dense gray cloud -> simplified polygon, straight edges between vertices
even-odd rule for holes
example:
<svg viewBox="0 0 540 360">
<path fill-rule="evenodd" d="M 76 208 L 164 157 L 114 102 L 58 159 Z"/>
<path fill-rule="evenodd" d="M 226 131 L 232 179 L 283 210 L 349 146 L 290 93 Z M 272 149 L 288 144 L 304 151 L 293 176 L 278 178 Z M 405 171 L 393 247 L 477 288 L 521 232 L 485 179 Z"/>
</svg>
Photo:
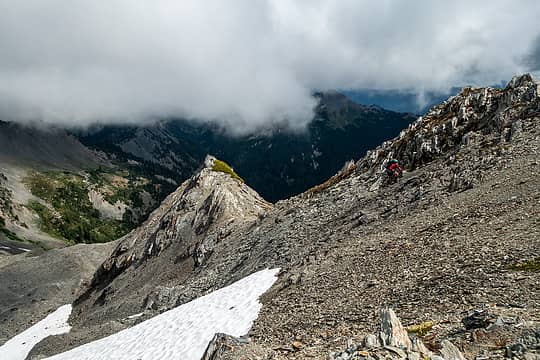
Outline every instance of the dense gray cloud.
<svg viewBox="0 0 540 360">
<path fill-rule="evenodd" d="M 415 90 L 420 94 L 430 91 L 443 91 L 455 85 L 496 83 L 528 69 L 535 41 L 540 33 L 540 4 L 536 0 L 511 2 L 504 0 L 476 1 L 442 1 L 278 0 L 164 0 L 142 1 L 122 0 L 100 1 L 65 0 L 0 0 L 0 117 L 9 120 L 35 120 L 65 124 L 87 124 L 93 122 L 135 122 L 170 116 L 180 116 L 203 120 L 220 120 L 240 131 L 287 119 L 295 126 L 302 126 L 311 116 L 313 101 L 310 95 L 313 90 L 362 88 Z"/>
<path fill-rule="evenodd" d="M 540 72 L 540 34 L 531 45 L 530 52 L 526 54 L 523 60 L 523 63 L 531 72 L 536 73 Z"/>
</svg>

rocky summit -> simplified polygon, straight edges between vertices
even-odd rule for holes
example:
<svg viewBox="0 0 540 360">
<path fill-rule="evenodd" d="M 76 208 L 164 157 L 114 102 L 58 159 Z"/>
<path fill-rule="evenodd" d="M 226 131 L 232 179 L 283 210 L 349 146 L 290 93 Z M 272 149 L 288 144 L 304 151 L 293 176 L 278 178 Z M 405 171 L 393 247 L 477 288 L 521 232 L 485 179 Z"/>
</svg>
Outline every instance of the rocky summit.
<svg viewBox="0 0 540 360">
<path fill-rule="evenodd" d="M 172 193 L 144 224 L 122 238 L 75 300 L 71 333 L 46 339 L 33 350 L 31 358 L 55 353 L 112 333 L 222 287 L 263 268 L 282 268 L 277 283 L 262 297 L 263 309 L 247 337 L 239 339 L 218 335 L 204 357 L 208 359 L 495 359 L 499 358 L 532 359 L 540 358 L 540 208 L 540 84 L 529 75 L 517 76 L 504 88 L 466 88 L 418 119 L 393 140 L 387 141 L 325 182 L 300 195 L 271 205 L 248 187 L 230 167 L 209 156 L 201 170 Z M 388 182 L 383 165 L 391 158 L 398 159 L 406 169 L 402 178 Z M 130 320 L 127 316 L 143 312 L 143 316 Z"/>
</svg>

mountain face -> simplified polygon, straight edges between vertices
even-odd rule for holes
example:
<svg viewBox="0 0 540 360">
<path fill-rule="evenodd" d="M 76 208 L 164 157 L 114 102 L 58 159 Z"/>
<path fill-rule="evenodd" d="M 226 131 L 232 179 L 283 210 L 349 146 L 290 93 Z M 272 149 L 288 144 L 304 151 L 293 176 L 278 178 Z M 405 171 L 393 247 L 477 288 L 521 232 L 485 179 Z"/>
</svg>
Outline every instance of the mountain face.
<svg viewBox="0 0 540 360">
<path fill-rule="evenodd" d="M 0 163 L 7 163 L 19 165 L 28 165 L 34 167 L 45 168 L 78 169 L 86 167 L 96 166 L 100 161 L 95 153 L 84 146 L 75 138 L 66 131 L 62 129 L 38 129 L 31 127 L 0 121 Z"/>
<path fill-rule="evenodd" d="M 49 130 L 4 122 L 0 122 L 0 144 L 4 150 L 0 154 L 0 237 L 0 253 L 16 253 L 37 247 L 52 248 L 74 243 L 87 243 L 111 241 L 122 236 L 142 222 L 155 207 L 182 182 L 194 174 L 209 152 L 229 162 L 244 175 L 245 180 L 268 200 L 276 201 L 305 190 L 335 173 L 344 161 L 357 157 L 380 141 L 396 134 L 414 118 L 410 115 L 394 113 L 375 107 L 367 107 L 353 103 L 340 93 L 316 93 L 319 102 L 315 118 L 304 133 L 294 133 L 276 128 L 263 135 L 238 137 L 229 136 L 213 124 L 200 125 L 180 120 L 163 121 L 147 127 L 106 127 L 79 134 L 78 138 L 59 128 Z M 23 240 L 24 246 L 16 246 Z"/>
<path fill-rule="evenodd" d="M 97 152 L 83 145 L 77 138 L 60 128 L 47 129 L 4 122 L 0 122 L 0 217 L 0 255 L 18 253 L 30 250 L 55 248 L 77 243 L 107 242 L 119 238 L 141 222 L 178 184 L 172 179 L 156 175 L 151 166 L 116 157 L 103 151 Z"/>
<path fill-rule="evenodd" d="M 47 339 L 34 349 L 33 355 L 52 354 L 132 325 L 126 317 L 143 312 L 138 322 L 196 298 L 263 268 L 282 268 L 277 282 L 262 299 L 264 306 L 249 335 L 251 341 L 236 342 L 211 359 L 254 358 L 325 358 L 329 350 L 342 351 L 340 360 L 358 350 L 345 342 L 376 331 L 379 308 L 391 305 L 406 325 L 417 325 L 416 329 L 430 328 L 421 336 L 426 345 L 413 345 L 406 338 L 406 348 L 394 350 L 392 336 L 407 336 L 390 311 L 383 318 L 383 336 L 392 327 L 385 344 L 367 337 L 358 351 L 385 351 L 388 358 L 403 358 L 399 351 L 414 351 L 410 358 L 461 359 L 450 339 L 469 357 L 501 358 L 510 353 L 535 355 L 540 318 L 537 311 L 540 298 L 536 274 L 540 257 L 538 158 L 540 146 L 540 84 L 529 75 L 514 78 L 504 89 L 467 88 L 403 130 L 397 137 L 378 146 L 356 163 L 351 163 L 327 181 L 299 195 L 272 205 L 266 202 L 240 180 L 230 175 L 232 170 L 216 171 L 216 160 L 208 157 L 202 170 L 175 190 L 142 226 L 125 236 L 96 272 L 75 303 L 70 334 Z M 390 183 L 382 170 L 389 158 L 400 159 L 405 169 L 404 178 Z"/>
<path fill-rule="evenodd" d="M 216 159 L 209 155 L 205 160 L 205 167 L 197 174 L 183 184 L 165 200 L 163 204 L 150 215 L 145 227 L 141 227 L 124 237 L 123 245 L 119 246 L 94 279 L 95 284 L 114 280 L 123 291 L 131 292 L 132 287 L 143 286 L 138 290 L 150 294 L 146 301 L 148 307 L 157 309 L 163 307 L 162 300 L 157 300 L 152 297 L 161 298 L 160 291 L 167 291 L 166 286 L 176 284 L 179 277 L 190 274 L 188 269 L 200 267 L 204 265 L 218 243 L 226 242 L 229 237 L 236 237 L 265 217 L 272 205 L 264 200 L 259 195 L 240 180 L 216 167 Z M 159 271 L 153 266 L 154 260 L 163 255 L 169 258 L 178 270 L 173 280 L 167 271 Z M 95 293 L 89 291 L 81 297 L 80 304 L 85 298 L 90 303 L 100 302 L 106 298 L 94 298 Z M 133 266 L 139 268 L 138 272 L 124 271 Z M 132 298 L 134 306 L 139 306 L 140 298 Z M 162 285 L 155 294 L 155 284 Z M 169 298 L 169 304 L 174 304 L 174 300 Z M 130 306 L 124 309 L 129 312 Z"/>
<path fill-rule="evenodd" d="M 88 146 L 154 165 L 154 170 L 180 182 L 188 178 L 197 168 L 207 154 L 212 154 L 232 165 L 243 176 L 247 183 L 269 201 L 274 202 L 302 192 L 333 175 L 345 161 L 362 156 L 366 151 L 379 143 L 396 135 L 416 118 L 412 115 L 392 112 L 378 107 L 357 105 L 339 92 L 315 93 L 319 101 L 314 118 L 303 133 L 292 133 L 279 128 L 272 129 L 263 135 L 235 136 L 229 135 L 215 125 L 199 125 L 180 120 L 163 121 L 151 127 L 107 127 L 78 136 Z"/>
<path fill-rule="evenodd" d="M 44 129 L 0 121 L 0 256 L 6 253 L 11 254 L 23 252 L 31 249 L 63 247 L 66 243 L 40 228 L 39 217 L 31 208 L 30 204 L 39 204 L 39 198 L 32 194 L 26 184 L 33 174 L 44 174 L 53 171 L 58 173 L 69 172 L 76 172 L 82 169 L 97 168 L 102 161 L 96 153 L 83 145 L 73 136 L 61 128 Z"/>
</svg>

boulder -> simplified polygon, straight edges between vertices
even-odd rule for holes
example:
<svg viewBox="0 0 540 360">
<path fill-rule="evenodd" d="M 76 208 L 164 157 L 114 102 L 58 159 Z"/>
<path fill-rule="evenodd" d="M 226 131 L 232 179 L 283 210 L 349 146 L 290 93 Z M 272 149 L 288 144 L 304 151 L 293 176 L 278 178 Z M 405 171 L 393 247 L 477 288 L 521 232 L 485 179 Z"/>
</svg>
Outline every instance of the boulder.
<svg viewBox="0 0 540 360">
<path fill-rule="evenodd" d="M 383 345 L 387 345 L 403 349 L 411 349 L 412 345 L 411 341 L 405 328 L 404 328 L 393 310 L 389 308 L 385 308 L 381 310 L 381 327 L 380 338 Z"/>
</svg>

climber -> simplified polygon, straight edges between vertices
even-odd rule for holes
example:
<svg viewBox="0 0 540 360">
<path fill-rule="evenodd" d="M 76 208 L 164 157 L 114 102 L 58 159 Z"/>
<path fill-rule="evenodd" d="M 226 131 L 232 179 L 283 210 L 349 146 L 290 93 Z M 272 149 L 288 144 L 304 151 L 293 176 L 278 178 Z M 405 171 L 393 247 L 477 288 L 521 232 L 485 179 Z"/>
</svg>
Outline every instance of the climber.
<svg viewBox="0 0 540 360">
<path fill-rule="evenodd" d="M 387 174 L 390 178 L 395 179 L 399 178 L 403 175 L 403 170 L 399 163 L 399 161 L 395 159 L 391 159 L 386 163 L 385 168 Z"/>
</svg>

